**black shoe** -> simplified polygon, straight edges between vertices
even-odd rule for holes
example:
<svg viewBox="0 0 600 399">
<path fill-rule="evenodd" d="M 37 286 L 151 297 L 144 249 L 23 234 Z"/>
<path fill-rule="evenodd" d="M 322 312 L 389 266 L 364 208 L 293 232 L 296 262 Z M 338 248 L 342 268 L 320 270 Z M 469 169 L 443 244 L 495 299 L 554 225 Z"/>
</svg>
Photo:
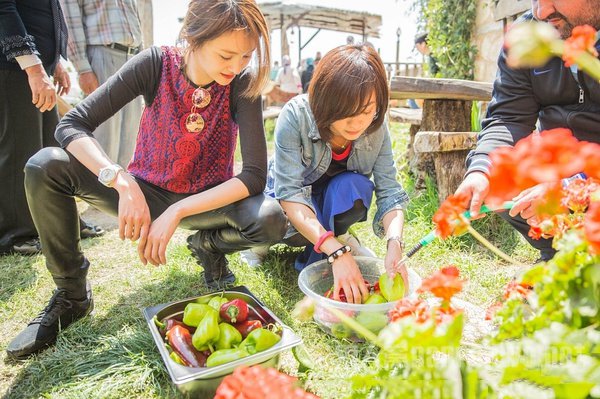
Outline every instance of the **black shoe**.
<svg viewBox="0 0 600 399">
<path fill-rule="evenodd" d="M 39 315 L 30 322 L 26 328 L 22 331 L 11 341 L 6 350 L 9 357 L 19 360 L 23 360 L 45 348 L 55 342 L 59 332 L 64 329 L 77 320 L 89 314 L 93 309 L 93 302 L 91 291 L 88 291 L 88 297 L 83 300 L 73 300 L 66 297 L 67 291 L 63 289 L 56 289 L 47 306 L 41 311 Z"/>
<path fill-rule="evenodd" d="M 223 253 L 214 252 L 203 249 L 201 244 L 202 238 L 200 232 L 197 233 L 187 238 L 188 248 L 191 252 L 193 256 L 204 269 L 204 278 L 207 286 L 211 289 L 216 290 L 225 288 L 234 284 L 235 282 L 235 275 L 228 269 L 228 261 Z"/>
<path fill-rule="evenodd" d="M 41 253 L 41 243 L 39 238 L 35 238 L 16 244 L 14 244 L 12 248 L 12 252 L 18 254 L 25 256 L 31 256 L 36 255 Z"/>
<path fill-rule="evenodd" d="M 80 235 L 81 239 L 93 238 L 101 236 L 105 234 L 105 230 L 101 227 L 99 226 L 90 224 L 80 219 Z"/>
</svg>

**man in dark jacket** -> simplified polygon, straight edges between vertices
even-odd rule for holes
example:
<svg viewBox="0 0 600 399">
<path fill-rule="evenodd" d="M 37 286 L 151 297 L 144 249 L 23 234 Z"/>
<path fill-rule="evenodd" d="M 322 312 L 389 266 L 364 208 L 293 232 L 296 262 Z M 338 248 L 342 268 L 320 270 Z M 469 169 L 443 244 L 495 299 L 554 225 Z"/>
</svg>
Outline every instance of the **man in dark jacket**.
<svg viewBox="0 0 600 399">
<path fill-rule="evenodd" d="M 498 63 L 499 69 L 487 115 L 482 125 L 483 129 L 479 135 L 477 146 L 467 157 L 467 175 L 456 192 L 469 194 L 471 212 L 477 214 L 489 191 L 488 171 L 490 167 L 489 153 L 500 146 L 512 146 L 518 141 L 530 135 L 537 128 L 544 130 L 562 127 L 571 129 L 579 140 L 600 143 L 600 85 L 591 77 L 575 68 L 567 68 L 560 58 L 553 58 L 543 67 L 531 69 L 512 69 L 506 65 L 506 52 L 500 54 Z M 536 19 L 550 24 L 557 29 L 563 39 L 569 37 L 573 28 L 579 25 L 588 24 L 600 30 L 600 2 L 596 0 L 575 0 L 568 2 L 554 0 L 532 0 L 532 12 L 522 17 L 522 21 Z M 549 239 L 533 240 L 527 236 L 529 227 L 525 221 L 533 215 L 532 201 L 544 195 L 546 185 L 538 185 L 522 192 L 516 199 L 515 205 L 508 215 L 503 215 L 540 253 L 540 260 L 550 260 L 555 252 Z M 600 42 L 596 42 L 596 48 L 600 49 Z"/>
<path fill-rule="evenodd" d="M 68 93 L 70 86 L 69 75 L 59 62 L 61 54 L 66 59 L 67 29 L 58 0 L 0 0 L 0 89 L 0 181 L 3 187 L 3 193 L 0 197 L 0 254 L 15 252 L 28 255 L 40 252 L 38 235 L 30 215 L 25 195 L 23 169 L 28 159 L 43 147 L 57 145 L 54 133 L 58 120 L 56 89 L 59 95 Z M 93 236 L 103 233 L 100 228 L 82 223 L 82 238 Z M 54 76 L 54 84 L 48 77 Z"/>
</svg>

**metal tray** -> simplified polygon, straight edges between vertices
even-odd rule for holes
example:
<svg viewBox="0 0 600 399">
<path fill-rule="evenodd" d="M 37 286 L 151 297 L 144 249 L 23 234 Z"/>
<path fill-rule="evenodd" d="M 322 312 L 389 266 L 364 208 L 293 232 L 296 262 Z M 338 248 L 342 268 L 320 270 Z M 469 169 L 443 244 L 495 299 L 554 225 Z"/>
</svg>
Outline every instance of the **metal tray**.
<svg viewBox="0 0 600 399">
<path fill-rule="evenodd" d="M 249 365 L 262 364 L 276 367 L 279 360 L 279 354 L 285 350 L 301 344 L 302 340 L 263 304 L 243 285 L 225 290 L 166 304 L 161 304 L 143 309 L 143 314 L 168 372 L 173 382 L 182 392 L 192 395 L 199 395 L 203 393 L 207 395 L 213 394 L 223 377 L 233 372 L 236 367 L 243 365 Z M 213 367 L 207 368 L 189 367 L 178 364 L 171 360 L 163 339 L 153 320 L 154 316 L 161 320 L 168 317 L 181 316 L 186 305 L 201 298 L 208 298 L 222 295 L 229 299 L 242 299 L 247 302 L 251 311 L 255 313 L 264 325 L 272 323 L 282 326 L 282 339 L 274 346 L 266 350 L 236 361 Z"/>
</svg>

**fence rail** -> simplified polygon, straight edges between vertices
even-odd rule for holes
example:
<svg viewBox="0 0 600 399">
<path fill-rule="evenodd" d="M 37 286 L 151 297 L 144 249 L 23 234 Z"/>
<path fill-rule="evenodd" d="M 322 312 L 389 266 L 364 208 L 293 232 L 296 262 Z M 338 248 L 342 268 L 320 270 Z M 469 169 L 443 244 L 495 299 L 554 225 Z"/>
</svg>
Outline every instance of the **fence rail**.
<svg viewBox="0 0 600 399">
<path fill-rule="evenodd" d="M 421 77 L 423 76 L 423 64 L 420 62 L 384 62 L 388 77 L 390 79 L 395 76 Z"/>
</svg>

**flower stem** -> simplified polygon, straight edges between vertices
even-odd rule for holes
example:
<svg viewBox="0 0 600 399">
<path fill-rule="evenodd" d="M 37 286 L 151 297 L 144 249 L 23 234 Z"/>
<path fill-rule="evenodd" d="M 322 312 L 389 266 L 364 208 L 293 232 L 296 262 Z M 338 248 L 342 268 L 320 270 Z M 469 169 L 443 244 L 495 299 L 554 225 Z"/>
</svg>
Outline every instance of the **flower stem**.
<svg viewBox="0 0 600 399">
<path fill-rule="evenodd" d="M 488 249 L 501 258 L 510 263 L 517 265 L 522 265 L 496 247 L 475 230 L 464 216 L 460 215 L 459 216 L 461 219 L 467 226 L 467 231 L 474 237 L 483 245 Z"/>
<path fill-rule="evenodd" d="M 340 319 L 342 322 L 365 338 L 368 341 L 380 347 L 383 347 L 376 335 L 358 322 L 341 311 L 332 307 L 328 307 L 327 310 Z"/>
</svg>

